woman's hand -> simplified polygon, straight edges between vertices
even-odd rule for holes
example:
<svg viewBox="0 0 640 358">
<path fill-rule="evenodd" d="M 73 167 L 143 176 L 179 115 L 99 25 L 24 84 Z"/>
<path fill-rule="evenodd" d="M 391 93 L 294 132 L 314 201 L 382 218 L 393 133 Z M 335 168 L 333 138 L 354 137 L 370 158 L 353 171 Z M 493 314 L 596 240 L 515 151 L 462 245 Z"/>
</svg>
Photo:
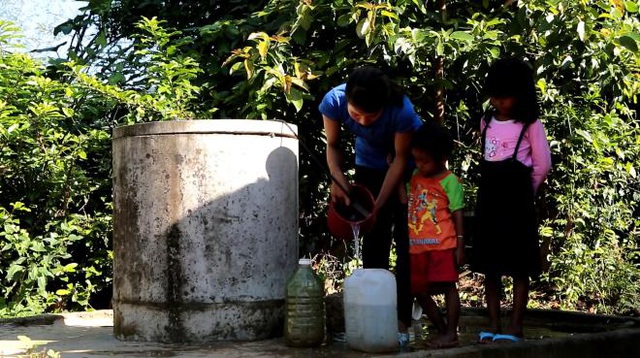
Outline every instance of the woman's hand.
<svg viewBox="0 0 640 358">
<path fill-rule="evenodd" d="M 410 144 L 413 133 L 411 132 L 396 132 L 394 135 L 394 140 L 395 156 L 391 162 L 379 193 L 376 199 L 376 205 L 381 207 L 384 206 L 390 196 L 395 194 L 398 189 L 398 186 L 403 184 L 403 177 L 410 153 Z"/>
<path fill-rule="evenodd" d="M 345 181 L 338 185 L 335 180 L 332 180 L 330 190 L 330 194 L 332 202 L 337 203 L 341 203 L 349 207 L 351 204 L 348 193 L 347 193 L 342 189 L 351 190 L 351 186 Z M 340 179 L 334 178 L 338 181 Z"/>
</svg>

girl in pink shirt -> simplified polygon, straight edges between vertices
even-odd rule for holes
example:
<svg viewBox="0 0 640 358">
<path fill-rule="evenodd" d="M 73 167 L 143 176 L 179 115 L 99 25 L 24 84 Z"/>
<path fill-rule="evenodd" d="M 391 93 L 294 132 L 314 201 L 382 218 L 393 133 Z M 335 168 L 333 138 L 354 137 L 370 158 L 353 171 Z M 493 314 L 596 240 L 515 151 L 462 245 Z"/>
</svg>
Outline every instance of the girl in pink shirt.
<svg viewBox="0 0 640 358">
<path fill-rule="evenodd" d="M 528 299 L 530 278 L 536 278 L 541 272 L 537 222 L 534 201 L 535 194 L 546 177 L 551 165 L 550 151 L 543 125 L 538 118 L 539 112 L 532 68 L 525 62 L 515 59 L 500 59 L 492 65 L 486 78 L 485 91 L 489 97 L 492 108 L 483 119 L 481 125 L 483 157 L 482 155 L 475 217 L 476 223 L 473 237 L 474 269 L 485 275 L 484 285 L 490 325 L 487 330 L 481 331 L 478 338 L 480 343 L 497 342 L 516 342 L 523 338 L 523 321 Z M 513 306 L 510 323 L 505 331 L 501 332 L 500 314 L 501 276 L 511 276 L 513 280 Z"/>
</svg>

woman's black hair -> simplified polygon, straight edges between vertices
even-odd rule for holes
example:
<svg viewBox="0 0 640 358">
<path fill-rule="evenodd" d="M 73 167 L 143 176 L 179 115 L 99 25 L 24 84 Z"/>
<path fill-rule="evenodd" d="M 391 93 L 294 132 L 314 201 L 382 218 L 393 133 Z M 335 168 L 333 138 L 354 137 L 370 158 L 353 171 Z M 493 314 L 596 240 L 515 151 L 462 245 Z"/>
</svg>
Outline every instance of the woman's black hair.
<svg viewBox="0 0 640 358">
<path fill-rule="evenodd" d="M 496 61 L 490 68 L 487 75 L 484 88 L 485 94 L 490 97 L 514 97 L 515 101 L 511 116 L 514 120 L 525 123 L 532 123 L 539 117 L 539 110 L 535 86 L 534 73 L 532 67 L 527 63 L 521 60 L 514 58 L 504 58 Z"/>
<path fill-rule="evenodd" d="M 424 152 L 431 156 L 434 161 L 440 161 L 445 160 L 451 157 L 453 150 L 454 142 L 452 137 L 448 130 L 433 120 L 427 120 L 414 134 L 410 146 L 412 149 L 416 149 Z"/>
<path fill-rule="evenodd" d="M 346 83 L 346 95 L 347 101 L 359 109 L 367 113 L 374 113 L 388 106 L 397 106 L 402 107 L 404 94 L 400 86 L 390 80 L 388 76 L 381 70 L 375 67 L 368 66 L 364 66 L 354 70 L 349 76 Z"/>
</svg>

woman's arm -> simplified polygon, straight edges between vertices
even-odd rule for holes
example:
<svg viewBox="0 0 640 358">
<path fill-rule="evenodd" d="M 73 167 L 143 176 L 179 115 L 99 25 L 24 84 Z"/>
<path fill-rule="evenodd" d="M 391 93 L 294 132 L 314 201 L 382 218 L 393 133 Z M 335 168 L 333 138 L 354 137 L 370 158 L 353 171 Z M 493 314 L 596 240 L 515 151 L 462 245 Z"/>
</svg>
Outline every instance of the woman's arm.
<svg viewBox="0 0 640 358">
<path fill-rule="evenodd" d="M 395 157 L 388 170 L 377 198 L 376 201 L 374 211 L 376 211 L 384 205 L 392 194 L 394 190 L 397 190 L 398 185 L 401 181 L 405 172 L 410 153 L 410 142 L 414 132 L 396 132 L 394 136 Z"/>
<path fill-rule="evenodd" d="M 340 183 L 343 188 L 350 189 L 349 183 L 345 176 L 341 167 L 343 154 L 339 145 L 340 137 L 340 123 L 323 115 L 324 128 L 326 139 L 326 155 L 328 167 L 332 177 Z M 350 201 L 347 193 L 342 190 L 339 185 L 332 180 L 330 190 L 331 200 L 345 203 L 346 205 L 350 205 Z"/>
</svg>

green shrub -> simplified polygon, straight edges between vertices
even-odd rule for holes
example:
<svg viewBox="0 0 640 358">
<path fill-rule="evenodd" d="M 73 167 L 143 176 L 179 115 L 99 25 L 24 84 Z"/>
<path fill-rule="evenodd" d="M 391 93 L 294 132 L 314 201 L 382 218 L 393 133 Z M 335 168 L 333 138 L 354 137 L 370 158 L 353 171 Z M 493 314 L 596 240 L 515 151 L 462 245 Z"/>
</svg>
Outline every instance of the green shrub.
<svg viewBox="0 0 640 358">
<path fill-rule="evenodd" d="M 13 315 L 89 307 L 90 296 L 108 285 L 111 280 L 111 265 L 109 248 L 111 209 L 109 170 L 109 134 L 102 118 L 109 104 L 92 97 L 83 89 L 56 79 L 48 73 L 44 65 L 24 54 L 3 50 L 16 32 L 8 23 L 0 22 L 0 102 L 0 263 L 0 315 Z"/>
</svg>

